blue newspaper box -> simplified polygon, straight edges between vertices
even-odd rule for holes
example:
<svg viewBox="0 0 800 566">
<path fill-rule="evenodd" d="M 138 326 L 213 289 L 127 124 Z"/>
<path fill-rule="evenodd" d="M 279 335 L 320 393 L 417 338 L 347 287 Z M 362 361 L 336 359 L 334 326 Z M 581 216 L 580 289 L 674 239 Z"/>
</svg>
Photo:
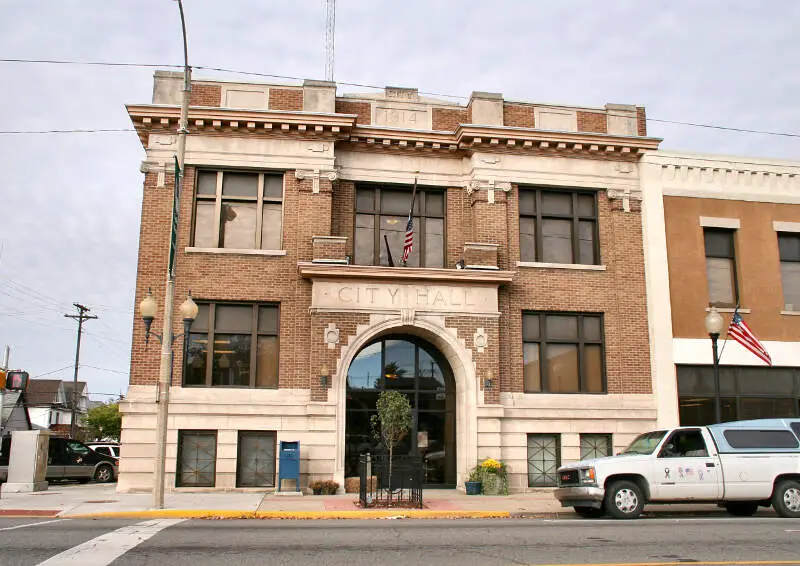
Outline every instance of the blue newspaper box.
<svg viewBox="0 0 800 566">
<path fill-rule="evenodd" d="M 298 441 L 280 441 L 278 491 L 300 491 L 300 447 Z M 285 488 L 283 483 L 287 480 L 294 485 L 294 490 L 290 487 Z"/>
</svg>

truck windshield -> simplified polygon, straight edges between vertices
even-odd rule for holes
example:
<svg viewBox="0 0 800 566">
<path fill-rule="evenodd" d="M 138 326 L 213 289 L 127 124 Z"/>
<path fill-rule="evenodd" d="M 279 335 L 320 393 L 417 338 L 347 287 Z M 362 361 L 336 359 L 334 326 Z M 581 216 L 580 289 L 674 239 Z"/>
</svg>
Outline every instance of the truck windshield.
<svg viewBox="0 0 800 566">
<path fill-rule="evenodd" d="M 654 431 L 639 435 L 621 454 L 641 454 L 645 455 L 653 453 L 653 452 L 667 431 Z"/>
</svg>

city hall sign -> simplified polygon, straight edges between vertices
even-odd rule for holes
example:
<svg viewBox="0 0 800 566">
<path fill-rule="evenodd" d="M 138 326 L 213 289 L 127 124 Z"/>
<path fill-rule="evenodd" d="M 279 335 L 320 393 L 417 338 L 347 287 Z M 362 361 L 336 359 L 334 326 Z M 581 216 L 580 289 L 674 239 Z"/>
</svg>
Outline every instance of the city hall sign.
<svg viewBox="0 0 800 566">
<path fill-rule="evenodd" d="M 336 281 L 324 281 L 314 280 L 311 308 L 318 311 L 395 312 L 411 309 L 418 313 L 498 315 L 497 285 L 403 284 L 393 284 L 372 282 Z"/>
</svg>

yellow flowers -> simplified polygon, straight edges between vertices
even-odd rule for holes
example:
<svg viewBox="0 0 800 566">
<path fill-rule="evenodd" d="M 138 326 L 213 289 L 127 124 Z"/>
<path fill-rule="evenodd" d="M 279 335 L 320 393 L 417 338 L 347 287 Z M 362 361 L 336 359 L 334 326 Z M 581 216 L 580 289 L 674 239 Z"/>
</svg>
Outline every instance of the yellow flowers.
<svg viewBox="0 0 800 566">
<path fill-rule="evenodd" d="M 479 465 L 487 471 L 495 472 L 500 470 L 503 466 L 503 464 L 495 459 L 491 458 L 488 458 Z"/>
</svg>

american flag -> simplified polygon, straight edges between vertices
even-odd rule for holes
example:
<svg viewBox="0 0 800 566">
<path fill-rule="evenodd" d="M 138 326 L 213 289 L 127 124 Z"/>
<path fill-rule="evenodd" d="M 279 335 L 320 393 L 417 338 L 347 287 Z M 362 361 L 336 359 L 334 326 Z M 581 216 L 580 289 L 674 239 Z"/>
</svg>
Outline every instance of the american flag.
<svg viewBox="0 0 800 566">
<path fill-rule="evenodd" d="M 403 251 L 402 256 L 402 260 L 404 263 L 407 262 L 409 256 L 413 249 L 413 237 L 414 233 L 413 226 L 413 218 L 411 212 L 408 217 L 406 228 Z"/>
<path fill-rule="evenodd" d="M 728 336 L 738 342 L 759 358 L 770 366 L 772 366 L 772 362 L 771 357 L 767 351 L 737 311 L 734 313 L 728 328 Z"/>
</svg>

